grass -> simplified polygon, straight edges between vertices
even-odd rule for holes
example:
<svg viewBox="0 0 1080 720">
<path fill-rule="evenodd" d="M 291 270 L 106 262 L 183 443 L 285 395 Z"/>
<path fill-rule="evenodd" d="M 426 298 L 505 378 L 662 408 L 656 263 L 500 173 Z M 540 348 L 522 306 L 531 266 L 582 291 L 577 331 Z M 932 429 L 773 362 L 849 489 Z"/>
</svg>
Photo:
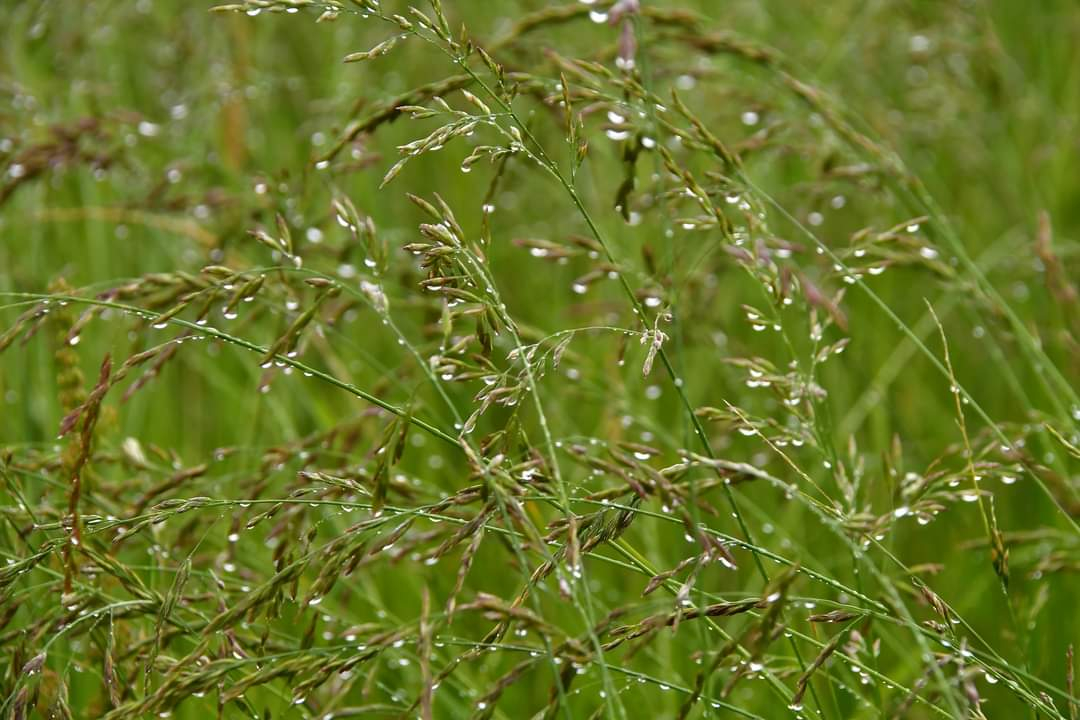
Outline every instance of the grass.
<svg viewBox="0 0 1080 720">
<path fill-rule="evenodd" d="M 1076 173 L 1079 10 L 1071 3 L 732 2 L 728 3 L 358 2 L 124 3 L 101 0 L 75 7 L 33 1 L 0 8 L 10 39 L 0 53 L 0 508 L 1 715 L 19 718 L 263 717 L 838 718 L 1032 717 L 1076 720 L 1080 702 L 1073 681 L 1080 538 Z"/>
</svg>

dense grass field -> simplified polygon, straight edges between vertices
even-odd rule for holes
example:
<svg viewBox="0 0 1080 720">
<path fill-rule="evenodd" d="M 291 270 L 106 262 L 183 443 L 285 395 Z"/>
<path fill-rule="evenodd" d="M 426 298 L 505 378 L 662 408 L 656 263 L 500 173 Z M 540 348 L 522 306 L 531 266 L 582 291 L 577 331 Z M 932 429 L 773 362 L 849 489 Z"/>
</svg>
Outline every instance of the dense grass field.
<svg viewBox="0 0 1080 720">
<path fill-rule="evenodd" d="M 127 718 L 1048 718 L 1077 720 L 1080 698 L 1073 679 L 1080 624 L 1080 9 L 1075 1 L 695 0 L 442 0 L 248 0 L 216 8 L 209 1 L 0 2 L 0 718 Z"/>
</svg>

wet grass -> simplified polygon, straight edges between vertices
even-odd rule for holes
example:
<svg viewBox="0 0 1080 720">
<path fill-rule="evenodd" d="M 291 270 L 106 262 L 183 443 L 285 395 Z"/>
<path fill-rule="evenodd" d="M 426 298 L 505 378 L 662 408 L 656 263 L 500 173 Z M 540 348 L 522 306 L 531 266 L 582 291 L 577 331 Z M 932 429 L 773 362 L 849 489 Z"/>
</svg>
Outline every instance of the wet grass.
<svg viewBox="0 0 1080 720">
<path fill-rule="evenodd" d="M 1072 679 L 1080 546 L 1076 155 L 1080 13 L 1072 4 L 811 2 L 567 3 L 255 2 L 226 5 L 98 1 L 74 8 L 33 1 L 0 9 L 9 40 L 0 51 L 0 425 L 2 710 L 4 717 L 650 717 L 851 718 L 1018 717 L 1074 719 L 1080 707 Z"/>
</svg>

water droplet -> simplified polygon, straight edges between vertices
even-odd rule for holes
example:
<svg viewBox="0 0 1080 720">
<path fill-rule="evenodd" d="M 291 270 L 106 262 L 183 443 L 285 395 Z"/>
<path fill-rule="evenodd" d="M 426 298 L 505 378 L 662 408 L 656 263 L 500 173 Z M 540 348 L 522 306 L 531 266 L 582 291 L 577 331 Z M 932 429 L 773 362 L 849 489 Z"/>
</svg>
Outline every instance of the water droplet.
<svg viewBox="0 0 1080 720">
<path fill-rule="evenodd" d="M 692 76 L 684 73 L 676 78 L 676 86 L 681 90 L 689 90 L 695 87 L 696 83 L 696 79 Z"/>
<path fill-rule="evenodd" d="M 759 121 L 759 116 L 757 112 L 753 111 L 746 111 L 742 113 L 741 118 L 742 123 L 747 126 L 755 126 Z"/>
</svg>

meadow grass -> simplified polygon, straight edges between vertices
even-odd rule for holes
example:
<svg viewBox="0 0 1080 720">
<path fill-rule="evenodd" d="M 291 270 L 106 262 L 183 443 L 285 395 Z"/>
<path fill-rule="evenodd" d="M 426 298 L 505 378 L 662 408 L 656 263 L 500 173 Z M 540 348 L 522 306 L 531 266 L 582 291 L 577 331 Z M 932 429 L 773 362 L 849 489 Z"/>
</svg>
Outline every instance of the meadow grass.
<svg viewBox="0 0 1080 720">
<path fill-rule="evenodd" d="M 1080 299 L 1077 294 L 1080 11 L 1073 3 L 799 1 L 568 2 L 246 0 L 228 4 L 95 1 L 77 6 L 31 1 L 0 7 L 8 41 L 0 51 L 0 494 L 1 716 L 19 718 L 268 717 L 681 718 L 1077 718 L 1080 702 L 1073 681 L 1080 561 Z"/>
</svg>

